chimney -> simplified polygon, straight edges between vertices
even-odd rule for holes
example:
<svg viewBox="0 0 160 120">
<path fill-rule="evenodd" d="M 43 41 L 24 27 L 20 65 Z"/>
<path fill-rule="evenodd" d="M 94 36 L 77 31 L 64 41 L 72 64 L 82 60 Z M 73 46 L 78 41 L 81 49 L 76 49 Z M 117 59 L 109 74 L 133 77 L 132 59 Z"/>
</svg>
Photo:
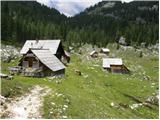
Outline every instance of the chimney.
<svg viewBox="0 0 160 120">
<path fill-rule="evenodd" d="M 33 43 L 31 41 L 31 48 L 33 48 Z"/>
</svg>

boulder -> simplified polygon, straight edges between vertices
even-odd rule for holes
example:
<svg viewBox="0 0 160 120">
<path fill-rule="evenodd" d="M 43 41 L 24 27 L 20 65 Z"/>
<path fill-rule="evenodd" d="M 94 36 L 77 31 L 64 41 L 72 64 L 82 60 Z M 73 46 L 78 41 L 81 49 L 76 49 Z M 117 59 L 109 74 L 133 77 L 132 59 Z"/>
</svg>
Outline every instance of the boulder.
<svg viewBox="0 0 160 120">
<path fill-rule="evenodd" d="M 17 58 L 21 56 L 19 50 L 16 48 L 12 46 L 8 45 L 1 45 L 1 50 L 0 48 L 1 56 L 1 60 L 4 62 L 10 62 L 12 60 Z"/>
<path fill-rule="evenodd" d="M 128 45 L 127 44 L 125 40 L 127 40 L 122 36 L 121 36 L 118 42 L 120 44 L 126 46 L 124 45 Z"/>
</svg>

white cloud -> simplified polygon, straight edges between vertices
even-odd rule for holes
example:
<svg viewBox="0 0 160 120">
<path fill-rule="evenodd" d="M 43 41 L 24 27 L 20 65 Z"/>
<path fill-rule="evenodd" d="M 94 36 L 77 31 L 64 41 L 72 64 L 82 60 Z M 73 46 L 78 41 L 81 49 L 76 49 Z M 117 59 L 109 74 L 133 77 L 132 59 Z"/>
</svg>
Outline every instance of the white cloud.
<svg viewBox="0 0 160 120">
<path fill-rule="evenodd" d="M 48 6 L 49 7 L 57 9 L 58 11 L 66 15 L 67 16 L 74 16 L 74 15 L 79 13 L 88 7 L 89 7 L 96 4 L 97 3 L 103 0 L 37 0 L 37 2 L 41 3 Z M 122 2 L 129 2 L 133 0 L 131 0 L 122 0 Z"/>
<path fill-rule="evenodd" d="M 72 16 L 82 11 L 86 8 L 99 2 L 103 0 L 37 0 L 37 2 L 41 3 L 48 6 L 48 7 L 52 7 L 56 9 L 67 16 Z"/>
</svg>

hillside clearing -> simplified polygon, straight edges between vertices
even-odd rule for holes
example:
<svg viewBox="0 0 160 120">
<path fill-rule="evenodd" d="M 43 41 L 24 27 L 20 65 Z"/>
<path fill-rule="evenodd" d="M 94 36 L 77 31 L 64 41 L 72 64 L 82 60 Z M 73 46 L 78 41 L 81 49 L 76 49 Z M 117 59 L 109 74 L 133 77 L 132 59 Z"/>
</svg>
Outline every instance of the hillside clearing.
<svg viewBox="0 0 160 120">
<path fill-rule="evenodd" d="M 21 75 L 15 75 L 12 81 L 16 82 L 20 82 L 24 85 L 43 85 L 47 86 L 53 90 L 55 94 L 50 94 L 44 97 L 41 117 L 46 119 L 67 118 L 117 118 L 138 118 L 158 118 L 158 105 L 151 105 L 151 107 L 146 106 L 141 104 L 145 101 L 152 96 L 156 96 L 159 88 L 158 83 L 158 73 L 159 75 L 158 66 L 158 55 L 151 51 L 146 49 L 142 49 L 144 56 L 139 58 L 139 52 L 134 50 L 134 48 L 125 48 L 128 49 L 123 51 L 121 47 L 118 51 L 115 44 L 110 44 L 107 46 L 111 51 L 111 57 L 114 53 L 114 56 L 119 57 L 123 59 L 126 66 L 130 69 L 132 73 L 131 75 L 115 74 L 108 73 L 102 69 L 102 59 L 100 58 L 92 59 L 88 57 L 89 53 L 93 49 L 88 45 L 80 47 L 83 48 L 80 54 L 76 51 L 71 54 L 71 61 L 66 70 L 64 78 L 56 78 L 54 79 L 46 77 L 44 78 L 39 78 L 25 77 Z M 15 65 L 18 63 L 18 59 L 10 63 L 2 63 L 2 72 L 8 74 L 7 67 Z M 7 83 L 11 82 L 11 81 L 2 82 L 2 92 L 6 92 L 3 90 Z M 80 76 L 75 73 L 75 69 L 81 71 L 82 75 Z M 12 90 L 11 94 L 14 92 Z M 139 103 L 140 100 L 142 103 Z"/>
</svg>

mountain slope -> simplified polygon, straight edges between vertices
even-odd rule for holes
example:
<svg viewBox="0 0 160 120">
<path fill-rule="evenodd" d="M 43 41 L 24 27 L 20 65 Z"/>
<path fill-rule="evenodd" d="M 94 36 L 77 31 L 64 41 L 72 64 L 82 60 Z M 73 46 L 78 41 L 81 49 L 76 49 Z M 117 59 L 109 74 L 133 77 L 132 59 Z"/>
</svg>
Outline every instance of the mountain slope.
<svg viewBox="0 0 160 120">
<path fill-rule="evenodd" d="M 4 41 L 12 44 L 12 41 L 17 41 L 22 44 L 26 39 L 60 39 L 64 42 L 66 46 L 70 46 L 73 42 L 77 46 L 81 46 L 82 44 L 87 43 L 101 47 L 105 47 L 108 43 L 112 42 L 116 42 L 121 36 L 125 37 L 128 45 L 141 45 L 141 43 L 146 43 L 146 46 L 157 43 L 158 39 L 159 28 L 158 27 L 159 23 L 158 18 L 158 14 L 159 8 L 158 1 L 135 1 L 128 3 L 122 3 L 117 1 L 115 2 L 107 1 L 103 1 L 92 7 L 88 8 L 83 12 L 73 17 L 68 18 L 62 14 L 60 14 L 57 10 L 49 8 L 34 1 L 22 2 L 11 2 L 2 1 L 2 41 Z"/>
<path fill-rule="evenodd" d="M 139 44 L 142 42 L 146 42 L 146 44 L 153 44 L 157 42 L 158 38 L 158 14 L 159 8 L 158 1 L 134 1 L 129 3 L 113 2 L 103 1 L 92 7 L 88 8 L 83 12 L 70 19 L 70 23 L 73 27 L 77 27 L 81 29 L 82 27 L 86 27 L 86 29 L 92 27 L 92 29 L 100 29 L 104 31 L 107 36 L 108 41 L 112 41 L 113 42 L 121 36 L 125 36 L 127 39 L 127 43 L 130 44 Z"/>
<path fill-rule="evenodd" d="M 123 20 L 127 22 L 131 22 L 143 24 L 156 23 L 158 23 L 158 14 L 159 8 L 158 1 L 136 1 L 128 3 L 114 2 L 103 1 L 92 7 L 88 8 L 83 12 L 77 15 L 71 19 L 83 24 L 84 20 L 83 19 L 84 16 L 89 18 L 86 19 L 92 20 L 92 17 L 99 17 L 99 19 L 108 19 L 121 20 L 121 21 Z M 92 22 L 88 22 L 89 25 L 93 23 Z M 78 25 L 80 24 L 75 24 Z"/>
<path fill-rule="evenodd" d="M 55 32 L 57 32 L 53 29 L 55 29 L 60 25 L 66 20 L 66 16 L 62 14 L 60 14 L 56 9 L 45 7 L 47 6 L 42 5 L 37 2 L 33 1 L 18 1 L 14 2 L 8 1 L 10 2 L 4 1 L 2 1 L 1 3 L 2 9 L 1 7 L 2 17 L 2 40 L 17 40 L 20 42 L 21 42 L 27 39 L 32 39 L 41 38 L 54 36 L 53 30 Z M 52 33 L 48 33 L 48 31 L 52 31 Z"/>
</svg>

